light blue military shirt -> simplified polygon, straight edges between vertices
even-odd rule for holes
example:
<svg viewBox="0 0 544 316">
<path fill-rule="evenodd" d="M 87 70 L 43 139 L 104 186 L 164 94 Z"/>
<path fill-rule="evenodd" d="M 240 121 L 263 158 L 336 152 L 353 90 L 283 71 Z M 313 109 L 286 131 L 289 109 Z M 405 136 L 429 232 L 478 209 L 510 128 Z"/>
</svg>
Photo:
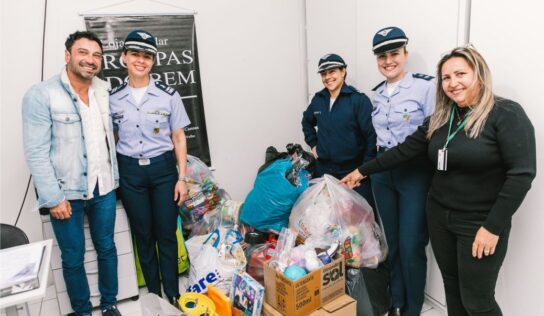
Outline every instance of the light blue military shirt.
<svg viewBox="0 0 544 316">
<path fill-rule="evenodd" d="M 189 125 L 190 121 L 180 96 L 176 90 L 159 81 L 151 79 L 146 91 L 139 105 L 133 98 L 130 87 L 126 82 L 110 92 L 110 106 L 114 127 L 119 137 L 116 147 L 117 152 L 123 155 L 135 158 L 153 158 L 173 149 L 171 137 L 172 132 Z"/>
<path fill-rule="evenodd" d="M 389 96 L 387 92 L 387 83 L 384 81 L 374 88 L 372 121 L 377 135 L 377 145 L 381 147 L 391 148 L 403 142 L 407 136 L 411 134 L 423 123 L 424 119 L 433 113 L 435 105 L 436 93 L 436 85 L 431 76 L 407 72 L 401 81 Z"/>
</svg>

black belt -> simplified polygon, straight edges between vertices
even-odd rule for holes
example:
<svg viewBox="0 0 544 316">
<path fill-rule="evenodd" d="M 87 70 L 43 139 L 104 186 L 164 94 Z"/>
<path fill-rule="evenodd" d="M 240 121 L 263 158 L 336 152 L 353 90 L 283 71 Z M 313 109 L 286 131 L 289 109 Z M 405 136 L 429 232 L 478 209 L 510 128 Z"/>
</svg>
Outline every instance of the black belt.
<svg viewBox="0 0 544 316">
<path fill-rule="evenodd" d="M 158 156 L 150 158 L 134 158 L 120 154 L 118 152 L 117 157 L 119 162 L 143 166 L 153 164 L 173 157 L 173 151 L 168 151 Z"/>
</svg>

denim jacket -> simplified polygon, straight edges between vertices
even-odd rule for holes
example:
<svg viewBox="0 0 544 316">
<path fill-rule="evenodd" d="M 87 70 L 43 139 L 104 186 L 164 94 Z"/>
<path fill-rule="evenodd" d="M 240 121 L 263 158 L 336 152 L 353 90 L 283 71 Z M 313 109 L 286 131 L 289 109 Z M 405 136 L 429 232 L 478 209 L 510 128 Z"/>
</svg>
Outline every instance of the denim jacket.
<svg viewBox="0 0 544 316">
<path fill-rule="evenodd" d="M 27 162 L 34 179 L 34 184 L 38 192 L 38 198 L 39 207 L 54 207 L 64 200 L 87 199 L 87 152 L 84 140 L 82 123 L 77 102 L 77 96 L 72 92 L 66 71 L 64 67 L 60 74 L 34 86 L 24 95 L 22 107 L 23 133 L 24 150 Z M 92 82 L 93 87 L 104 125 L 111 163 L 114 188 L 118 187 L 119 179 L 112 122 L 109 110 L 109 104 L 108 83 L 95 77 Z"/>
</svg>

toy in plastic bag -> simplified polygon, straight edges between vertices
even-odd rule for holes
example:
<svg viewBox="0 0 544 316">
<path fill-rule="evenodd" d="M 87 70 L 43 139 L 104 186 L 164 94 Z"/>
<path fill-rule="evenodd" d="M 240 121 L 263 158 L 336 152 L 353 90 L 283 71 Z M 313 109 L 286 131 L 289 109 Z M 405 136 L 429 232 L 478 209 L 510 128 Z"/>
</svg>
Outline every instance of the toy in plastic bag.
<svg viewBox="0 0 544 316">
<path fill-rule="evenodd" d="M 293 185 L 285 176 L 287 171 L 292 167 L 292 163 L 290 159 L 284 160 L 277 160 L 257 175 L 252 191 L 249 193 L 242 208 L 240 217 L 242 221 L 260 230 L 272 230 L 278 233 L 284 227 L 288 226 L 289 217 L 292 207 L 299 196 L 308 186 L 308 179 L 309 175 L 307 171 L 303 169 L 299 169 L 298 175 L 300 186 Z"/>
<path fill-rule="evenodd" d="M 187 181 L 188 197 L 181 206 L 181 211 L 189 214 L 193 222 L 199 221 L 205 213 L 214 209 L 224 200 L 229 200 L 228 196 L 225 191 L 219 188 L 208 167 L 200 160 L 196 157 L 187 154 L 187 161 L 186 176 L 190 179 Z"/>
<path fill-rule="evenodd" d="M 189 238 L 196 236 L 209 234 L 219 227 L 228 228 L 232 228 L 238 230 L 239 226 L 239 212 L 242 203 L 237 201 L 229 200 L 224 200 L 219 206 L 212 210 L 207 212 L 196 222 L 192 223 Z"/>
<path fill-rule="evenodd" d="M 189 239 L 186 243 L 190 261 L 190 269 L 186 292 L 206 293 L 209 284 L 212 284 L 228 296 L 231 287 L 233 274 L 238 271 L 245 269 L 246 263 L 244 252 L 239 242 L 242 240 L 242 236 L 237 231 L 218 228 L 209 235 L 196 236 Z"/>
<path fill-rule="evenodd" d="M 356 192 L 339 183 L 337 179 L 327 174 L 321 178 L 313 179 L 310 186 L 299 198 L 293 208 L 289 221 L 289 227 L 294 229 L 301 237 L 319 248 L 327 248 L 335 242 L 339 242 L 341 246 L 341 253 L 345 256 L 347 266 L 374 268 L 387 257 L 387 246 L 382 228 L 375 220 L 373 211 L 365 199 Z"/>
</svg>

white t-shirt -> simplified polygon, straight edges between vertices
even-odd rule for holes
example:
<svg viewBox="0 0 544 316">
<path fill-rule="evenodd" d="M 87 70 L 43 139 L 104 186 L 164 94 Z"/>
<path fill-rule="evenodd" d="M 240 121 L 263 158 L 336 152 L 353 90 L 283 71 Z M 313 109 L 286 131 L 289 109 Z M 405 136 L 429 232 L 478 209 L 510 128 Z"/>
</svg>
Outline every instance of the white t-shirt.
<svg viewBox="0 0 544 316">
<path fill-rule="evenodd" d="M 141 103 L 142 99 L 145 94 L 147 90 L 147 86 L 146 86 L 138 88 L 130 87 L 131 91 L 131 93 L 135 101 L 139 104 Z"/>
<path fill-rule="evenodd" d="M 401 80 L 398 81 L 393 83 L 386 83 L 386 87 L 387 95 L 390 96 L 391 96 L 396 87 L 400 84 Z"/>
</svg>

